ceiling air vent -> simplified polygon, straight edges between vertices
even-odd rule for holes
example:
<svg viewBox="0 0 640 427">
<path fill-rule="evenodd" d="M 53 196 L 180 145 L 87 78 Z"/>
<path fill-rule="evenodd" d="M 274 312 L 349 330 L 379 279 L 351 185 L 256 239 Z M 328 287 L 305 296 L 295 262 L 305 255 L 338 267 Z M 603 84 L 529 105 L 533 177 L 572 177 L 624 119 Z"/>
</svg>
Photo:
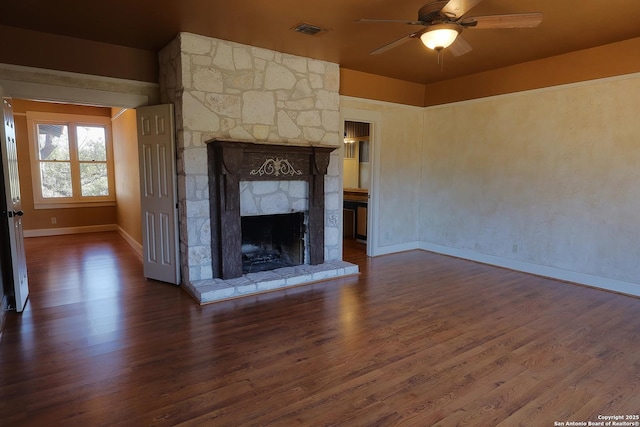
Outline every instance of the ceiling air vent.
<svg viewBox="0 0 640 427">
<path fill-rule="evenodd" d="M 320 33 L 326 32 L 327 30 L 318 26 L 306 23 L 303 22 L 294 27 L 293 28 L 294 31 L 301 33 L 314 36 Z"/>
</svg>

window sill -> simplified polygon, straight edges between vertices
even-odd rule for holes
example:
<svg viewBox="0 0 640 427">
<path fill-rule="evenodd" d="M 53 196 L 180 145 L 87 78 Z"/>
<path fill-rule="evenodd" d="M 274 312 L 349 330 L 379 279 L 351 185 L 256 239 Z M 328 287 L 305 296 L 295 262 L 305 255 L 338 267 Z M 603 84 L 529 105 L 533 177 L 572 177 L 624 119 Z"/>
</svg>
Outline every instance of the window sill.
<svg viewBox="0 0 640 427">
<path fill-rule="evenodd" d="M 84 208 L 105 207 L 109 207 L 116 206 L 116 201 L 101 201 L 97 202 L 60 202 L 34 203 L 34 210 L 47 209 L 53 209 L 76 208 Z"/>
</svg>

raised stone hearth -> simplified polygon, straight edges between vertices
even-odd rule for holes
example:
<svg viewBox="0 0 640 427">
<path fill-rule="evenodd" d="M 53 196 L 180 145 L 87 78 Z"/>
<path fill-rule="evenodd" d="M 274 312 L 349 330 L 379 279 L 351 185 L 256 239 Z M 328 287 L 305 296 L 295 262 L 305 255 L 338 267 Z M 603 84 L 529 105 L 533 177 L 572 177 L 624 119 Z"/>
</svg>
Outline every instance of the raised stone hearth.
<svg viewBox="0 0 640 427">
<path fill-rule="evenodd" d="M 344 261 L 328 261 L 318 265 L 302 265 L 255 273 L 249 273 L 237 278 L 228 280 L 218 279 L 210 279 L 193 282 L 187 285 L 189 292 L 202 303 L 207 303 L 292 287 L 340 277 L 355 275 L 359 273 L 358 266 Z"/>
</svg>

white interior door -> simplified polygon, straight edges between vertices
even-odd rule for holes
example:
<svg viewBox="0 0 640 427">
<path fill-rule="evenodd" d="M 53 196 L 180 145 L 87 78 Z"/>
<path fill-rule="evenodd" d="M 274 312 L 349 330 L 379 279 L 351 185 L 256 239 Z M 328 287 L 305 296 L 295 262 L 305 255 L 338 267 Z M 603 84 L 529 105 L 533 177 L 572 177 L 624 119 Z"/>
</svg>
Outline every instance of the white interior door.
<svg viewBox="0 0 640 427">
<path fill-rule="evenodd" d="M 139 151 L 143 253 L 144 277 L 174 284 L 180 284 L 178 240 L 177 195 L 175 156 L 174 123 L 173 104 L 164 104 L 137 108 L 138 146 Z"/>
<path fill-rule="evenodd" d="M 22 219 L 23 213 L 21 203 L 15 134 L 12 106 L 10 98 L 2 98 L 3 116 L 3 125 L 0 130 L 2 141 L 1 145 L 2 153 L 2 166 L 6 198 L 6 212 L 8 221 L 10 253 L 13 285 L 15 297 L 16 310 L 20 313 L 24 310 L 28 295 L 28 283 Z M 0 96 L 2 92 L 0 87 Z"/>
</svg>

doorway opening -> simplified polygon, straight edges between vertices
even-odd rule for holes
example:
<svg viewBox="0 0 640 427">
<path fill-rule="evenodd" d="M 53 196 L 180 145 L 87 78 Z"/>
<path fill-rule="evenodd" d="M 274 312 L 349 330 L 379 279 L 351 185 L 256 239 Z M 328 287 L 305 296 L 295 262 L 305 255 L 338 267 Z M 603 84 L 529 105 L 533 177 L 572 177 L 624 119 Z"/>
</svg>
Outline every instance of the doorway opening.
<svg viewBox="0 0 640 427">
<path fill-rule="evenodd" d="M 82 105 L 71 102 L 55 102 L 37 101 L 29 98 L 11 97 L 12 113 L 15 132 L 18 185 L 21 202 L 20 219 L 24 226 L 20 240 L 59 235 L 78 234 L 112 231 L 117 231 L 137 253 L 141 253 L 139 235 L 140 223 L 139 170 L 137 159 L 137 144 L 135 111 L 116 107 Z M 109 200 L 105 197 L 98 197 L 100 202 L 80 200 L 80 196 L 91 196 L 96 192 L 118 194 Z M 21 295 L 22 303 L 15 306 L 16 311 L 22 311 L 28 303 L 28 291 L 25 285 L 25 291 Z M 53 192 L 48 190 L 52 181 L 64 190 L 70 188 L 74 190 Z M 98 129 L 102 131 L 98 137 L 82 134 L 87 129 Z M 118 164 L 118 168 L 108 170 L 110 175 L 105 175 L 107 161 Z M 75 123 L 73 118 L 99 123 L 99 127 L 85 123 Z M 105 161 L 95 161 L 89 164 L 85 159 L 89 154 Z M 77 164 L 75 169 L 65 166 L 75 160 Z M 3 295 L 13 295 L 4 285 Z M 38 116 L 37 126 L 33 118 L 38 115 L 47 115 L 47 119 Z M 72 171 L 80 172 L 79 177 L 67 172 Z M 30 255 L 24 250 L 24 258 Z"/>
<path fill-rule="evenodd" d="M 126 110 L 146 105 L 156 103 L 159 98 L 156 84 L 97 76 L 28 67 L 2 65 L 0 69 L 3 73 L 7 69 L 18 77 L 12 80 L 0 79 L 0 93 L 11 100 L 40 101 L 49 107 L 64 104 L 77 108 L 87 107 L 102 108 L 109 110 L 108 116 L 112 121 L 118 119 L 119 113 L 114 116 L 113 111 L 132 111 L 135 118 L 135 110 Z M 90 222 L 96 217 L 94 208 L 60 209 L 61 215 L 53 215 L 46 210 L 33 210 L 29 213 L 31 217 L 47 224 L 40 227 L 41 232 L 35 232 L 33 227 L 20 234 L 35 237 L 39 235 L 46 236 L 59 234 L 80 233 L 90 236 L 86 231 L 102 231 L 117 230 L 128 246 L 133 248 L 138 254 L 142 254 L 142 245 L 137 241 L 127 236 L 133 236 L 132 232 L 120 233 L 120 229 L 128 229 L 120 220 L 119 215 L 117 221 L 103 221 L 99 224 Z M 20 164 L 20 155 L 17 160 L 19 172 L 28 181 L 30 165 Z M 123 197 L 128 193 L 117 190 L 116 206 L 124 208 Z M 14 121 L 26 122 L 26 113 L 12 114 Z M 73 218 L 81 223 L 73 227 L 65 226 L 65 222 Z M 140 205 L 140 198 L 129 194 L 131 200 L 135 202 L 131 206 Z M 137 164 L 132 172 L 136 174 L 134 184 L 139 180 L 139 168 Z M 121 164 L 116 157 L 116 173 L 122 170 Z M 20 219 L 27 219 L 27 212 L 21 209 Z M 8 295 L 4 284 L 2 300 L 6 300 Z M 25 192 L 31 193 L 30 185 L 25 182 Z M 135 156 L 124 155 L 125 159 L 137 159 L 137 152 Z M 4 166 L 1 172 L 4 174 L 10 169 Z M 132 182 L 123 178 L 120 182 Z M 22 193 L 21 200 L 25 199 L 26 194 Z M 140 226 L 139 217 L 134 220 Z M 121 144 L 122 148 L 132 144 Z M 17 270 L 12 268 L 14 275 Z"/>
<path fill-rule="evenodd" d="M 344 120 L 343 180 L 343 245 L 344 251 L 355 252 L 367 252 L 369 229 L 369 205 L 371 190 L 372 173 L 371 166 L 371 138 L 373 125 L 367 122 Z"/>
</svg>

